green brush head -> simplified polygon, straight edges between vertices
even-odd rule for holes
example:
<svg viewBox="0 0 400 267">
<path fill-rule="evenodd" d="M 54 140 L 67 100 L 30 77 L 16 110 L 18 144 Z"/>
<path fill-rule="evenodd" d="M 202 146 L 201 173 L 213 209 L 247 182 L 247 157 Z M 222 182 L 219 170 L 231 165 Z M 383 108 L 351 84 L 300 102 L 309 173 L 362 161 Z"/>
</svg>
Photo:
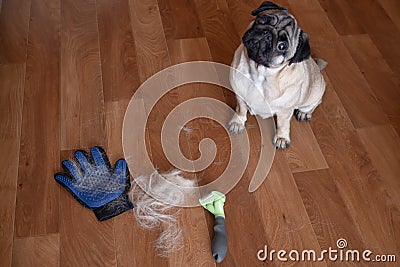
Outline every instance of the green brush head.
<svg viewBox="0 0 400 267">
<path fill-rule="evenodd" d="M 199 200 L 199 201 L 202 206 L 213 214 L 217 217 L 221 217 L 225 218 L 224 209 L 223 210 L 225 199 L 226 201 L 226 197 L 224 194 L 217 191 L 212 191 L 210 194 L 200 199 Z"/>
</svg>

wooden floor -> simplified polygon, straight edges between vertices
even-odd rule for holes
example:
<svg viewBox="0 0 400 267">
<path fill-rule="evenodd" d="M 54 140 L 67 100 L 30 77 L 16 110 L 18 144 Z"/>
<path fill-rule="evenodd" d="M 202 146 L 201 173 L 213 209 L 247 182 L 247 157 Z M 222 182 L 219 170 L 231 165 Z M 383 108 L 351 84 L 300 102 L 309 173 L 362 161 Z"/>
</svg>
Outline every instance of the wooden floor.
<svg viewBox="0 0 400 267">
<path fill-rule="evenodd" d="M 136 223 L 131 212 L 99 224 L 91 212 L 84 208 L 53 180 L 53 174 L 60 170 L 60 161 L 71 157 L 73 150 L 99 145 L 106 148 L 112 161 L 122 157 L 121 132 L 123 117 L 129 100 L 140 84 L 157 71 L 177 63 L 195 60 L 210 60 L 229 64 L 251 17 L 250 12 L 260 4 L 259 0 L 24 0 L 1 0 L 0 20 L 0 266 L 216 266 L 210 254 L 210 239 L 212 235 L 212 217 L 201 208 L 184 209 L 181 220 L 184 232 L 185 248 L 165 258 L 157 257 L 152 247 L 158 232 L 142 230 Z M 309 33 L 313 55 L 330 62 L 324 73 L 328 86 L 322 105 L 315 111 L 311 124 L 292 121 L 292 145 L 290 149 L 277 152 L 270 173 L 261 187 L 253 194 L 248 193 L 247 188 L 259 154 L 259 136 L 256 128 L 249 127 L 253 157 L 240 183 L 227 196 L 226 210 L 229 239 L 229 252 L 221 266 L 400 266 L 400 5 L 398 0 L 278 0 L 278 4 L 286 6 L 297 18 L 303 30 Z M 377 254 L 397 254 L 397 263 L 361 263 L 330 261 L 298 263 L 277 261 L 265 263 L 258 260 L 256 254 L 265 245 L 274 250 L 335 249 L 338 238 L 346 238 L 349 249 L 370 250 Z M 181 101 L 198 96 L 214 97 L 235 106 L 234 96 L 218 87 L 203 84 L 184 86 L 173 91 L 156 106 L 148 125 L 148 143 L 154 163 L 163 171 L 171 168 L 160 147 L 160 127 L 167 113 Z M 195 174 L 199 179 L 210 179 L 224 170 L 224 161 L 230 154 L 223 127 L 205 120 L 196 120 L 187 126 L 195 131 L 181 136 L 182 152 L 190 158 L 198 157 L 198 142 L 205 137 L 213 137 L 219 149 L 218 158 L 223 164 L 213 164 L 203 172 Z M 255 118 L 250 118 L 248 124 L 255 125 Z"/>
</svg>

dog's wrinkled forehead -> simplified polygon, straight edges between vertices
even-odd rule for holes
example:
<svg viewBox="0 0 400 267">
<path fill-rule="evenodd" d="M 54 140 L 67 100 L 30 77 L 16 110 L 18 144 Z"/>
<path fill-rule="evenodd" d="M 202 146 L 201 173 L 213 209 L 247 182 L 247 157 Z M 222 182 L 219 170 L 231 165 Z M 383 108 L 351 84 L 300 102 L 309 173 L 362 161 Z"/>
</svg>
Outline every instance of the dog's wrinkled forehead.
<svg viewBox="0 0 400 267">
<path fill-rule="evenodd" d="M 281 7 L 271 2 L 267 1 L 265 2 L 263 2 L 260 7 L 254 10 L 253 10 L 251 14 L 254 16 L 256 16 L 260 13 L 265 11 L 269 11 L 273 10 L 278 11 L 283 11 L 287 12 L 287 9 L 283 7 Z"/>
<path fill-rule="evenodd" d="M 287 9 L 283 7 L 278 6 L 271 2 L 264 2 L 260 7 L 252 11 L 252 15 L 257 17 L 254 19 L 255 25 L 261 25 L 283 28 L 288 24 L 295 23 L 294 17 L 290 14 L 289 14 Z"/>
<path fill-rule="evenodd" d="M 271 26 L 275 28 L 284 28 L 287 26 L 294 26 L 295 21 L 294 17 L 285 11 L 284 12 L 280 11 L 270 12 L 272 11 L 265 11 L 258 14 L 254 21 L 256 25 L 260 25 Z"/>
</svg>

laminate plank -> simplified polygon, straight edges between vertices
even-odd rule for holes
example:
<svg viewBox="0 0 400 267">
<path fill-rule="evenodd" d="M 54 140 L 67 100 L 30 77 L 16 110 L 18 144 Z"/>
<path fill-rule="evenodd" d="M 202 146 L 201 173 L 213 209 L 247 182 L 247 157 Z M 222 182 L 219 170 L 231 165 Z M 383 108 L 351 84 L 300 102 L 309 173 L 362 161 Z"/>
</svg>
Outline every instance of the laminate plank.
<svg viewBox="0 0 400 267">
<path fill-rule="evenodd" d="M 122 99 L 129 99 L 140 84 L 138 72 L 138 68 L 136 58 L 136 50 L 130 23 L 128 0 L 123 0 L 113 1 L 101 0 L 97 2 L 97 15 L 99 35 L 99 40 L 100 48 L 104 98 L 105 102 Z"/>
<path fill-rule="evenodd" d="M 372 163 L 376 168 L 379 173 L 381 178 L 378 182 L 383 185 L 383 189 L 380 193 L 385 195 L 385 198 L 388 203 L 386 210 L 390 219 L 390 232 L 389 232 L 397 246 L 398 251 L 400 247 L 400 219 L 399 221 L 400 209 L 399 205 L 400 201 L 400 183 L 398 177 L 400 166 L 400 156 L 399 152 L 400 144 L 400 140 L 399 136 L 390 125 L 381 126 L 359 129 L 357 131 L 362 143 L 366 149 L 371 159 Z"/>
<path fill-rule="evenodd" d="M 362 243 L 362 237 L 358 235 L 355 222 L 350 215 L 334 181 L 329 170 L 317 170 L 304 172 L 294 174 L 295 181 L 315 233 L 322 250 L 330 248 L 337 249 L 337 240 L 344 238 L 348 245 L 347 249 L 356 249 L 361 251 L 368 248 Z M 347 262 L 330 262 L 328 266 L 357 266 L 359 263 Z"/>
<path fill-rule="evenodd" d="M 350 8 L 350 7 L 346 1 L 323 0 L 319 0 L 321 6 L 328 17 L 334 26 L 339 35 L 348 35 L 361 34 L 365 33 L 363 28 L 356 19 L 354 21 L 354 10 Z"/>
<path fill-rule="evenodd" d="M 125 158 L 124 157 L 122 146 L 122 126 L 125 113 L 127 107 L 129 103 L 129 100 L 119 100 L 115 101 L 106 102 L 105 105 L 106 131 L 107 135 L 107 142 L 106 151 L 109 158 L 111 162 L 114 162 L 121 158 Z"/>
<path fill-rule="evenodd" d="M 330 168 L 328 170 L 338 189 L 339 193 L 343 200 L 347 210 L 353 221 L 357 222 L 357 235 L 361 237 L 363 242 L 367 248 L 374 251 L 374 253 L 391 253 L 395 247 L 394 239 L 390 237 L 391 220 L 388 214 L 387 201 L 382 193 L 382 186 L 379 182 L 380 179 L 359 139 L 356 139 L 354 128 L 347 130 L 339 125 L 343 119 L 348 126 L 349 120 L 341 105 L 340 110 L 326 111 L 336 104 L 331 103 L 326 109 L 323 105 L 323 111 L 319 111 L 315 112 L 311 125 L 317 140 L 328 164 Z M 329 90 L 327 99 L 331 99 Z M 332 99 L 336 99 L 333 95 Z"/>
<path fill-rule="evenodd" d="M 96 11 L 96 2 L 92 0 L 85 2 L 74 0 L 67 0 L 61 2 L 61 116 L 61 150 L 67 150 L 106 144 L 105 142 L 104 100 L 100 61 L 99 40 Z"/>
<path fill-rule="evenodd" d="M 380 5 L 378 1 L 370 0 L 360 0 L 346 0 L 353 11 L 353 19 L 359 22 L 365 30 L 368 33 L 388 64 L 395 73 L 400 73 L 400 51 L 397 49 L 400 42 L 400 31 L 393 22 Z M 370 19 L 372 15 L 374 19 Z M 379 21 L 379 23 L 375 22 Z"/>
<path fill-rule="evenodd" d="M 381 105 L 385 114 L 380 114 L 383 117 L 387 116 L 398 133 L 400 133 L 400 106 L 397 100 L 400 99 L 400 85 L 397 83 L 393 72 L 384 60 L 382 55 L 368 35 L 354 35 L 350 36 L 344 36 L 342 38 L 347 48 L 360 69 L 377 99 Z"/>
<path fill-rule="evenodd" d="M 196 7 L 193 1 L 179 0 L 169 1 L 171 0 L 159 0 L 158 3 L 159 7 L 165 35 L 167 41 L 175 39 L 196 38 L 203 37 L 204 35 L 197 13 Z"/>
<path fill-rule="evenodd" d="M 189 264 L 202 265 L 209 266 L 214 265 L 209 248 L 210 241 L 207 230 L 207 226 L 204 220 L 204 211 L 200 208 L 186 208 L 181 210 L 178 219 L 183 236 L 183 248 L 175 252 L 169 253 L 168 258 L 169 266 L 185 266 Z M 166 117 L 176 105 L 183 102 L 187 99 L 191 99 L 190 95 L 194 93 L 189 86 L 179 87 L 171 91 L 159 101 L 152 111 L 149 118 L 147 132 L 153 158 L 153 164 L 163 171 L 167 171 L 176 168 L 175 166 L 168 161 L 165 157 L 161 140 L 161 127 Z M 179 139 L 179 148 L 184 155 L 189 159 L 193 158 L 187 136 L 181 132 Z M 186 178 L 194 178 L 193 173 L 184 172 L 183 175 Z M 182 113 L 176 113 L 176 116 L 186 116 Z M 170 136 L 166 138 L 175 138 Z"/>
<path fill-rule="evenodd" d="M 147 0 L 143 1 L 135 0 L 129 0 L 129 5 L 131 25 L 135 41 L 137 54 L 137 60 L 139 68 L 139 73 L 140 81 L 143 82 L 152 75 L 169 66 L 170 64 L 168 56 L 168 52 L 159 9 L 158 5 L 156 0 Z"/>
<path fill-rule="evenodd" d="M 368 84 L 337 33 L 317 0 L 309 0 L 307 1 L 291 1 L 290 6 L 299 23 L 303 30 L 309 33 L 311 48 L 315 57 L 320 57 L 324 59 L 328 62 L 328 66 L 326 70 L 326 74 L 332 82 L 339 97 L 349 115 L 354 126 L 358 128 L 374 125 L 384 124 L 389 121 L 380 115 L 383 112 L 381 107 L 375 98 Z"/>
<path fill-rule="evenodd" d="M 1 265 L 7 266 L 11 265 L 13 242 L 16 201 L 18 170 L 20 146 L 22 112 L 23 96 L 25 77 L 25 64 L 15 64 L 11 65 L 0 65 L 0 122 L 0 145 L 2 152 L 0 158 L 0 194 L 2 197 L 0 204 L 0 230 L 1 234 L 0 243 L 0 257 L 2 261 Z"/>
<path fill-rule="evenodd" d="M 241 38 L 237 33 L 235 29 L 235 25 L 232 20 L 232 14 L 225 0 L 216 0 L 212 1 L 196 0 L 195 2 L 206 39 L 214 62 L 222 63 L 227 65 L 231 64 L 233 58 L 234 52 L 241 42 Z M 224 90 L 224 95 L 226 103 L 234 109 L 236 105 L 236 98 L 234 94 L 228 90 Z"/>
<path fill-rule="evenodd" d="M 143 82 L 157 72 L 169 66 L 170 62 L 168 55 L 168 50 L 162 25 L 162 22 L 157 1 L 151 0 L 143 1 L 131 0 L 129 2 L 131 25 L 135 40 L 137 52 L 137 57 L 140 81 Z M 171 169 L 171 166 L 164 156 L 160 142 L 160 128 L 163 119 L 158 116 L 163 113 L 167 114 L 171 106 L 169 101 L 175 102 L 174 92 L 162 98 L 153 109 L 148 119 L 146 134 L 146 143 L 149 156 L 152 160 L 154 165 L 162 172 Z M 134 230 L 129 233 L 140 244 L 140 256 L 133 259 L 136 264 L 148 265 L 150 259 L 152 265 L 163 266 L 168 266 L 168 259 L 156 256 L 158 252 L 154 250 L 153 246 L 160 232 L 158 231 L 148 231 L 141 229 L 138 225 L 134 225 Z M 117 236 L 119 244 L 126 242 L 122 235 L 122 229 L 120 225 Z M 122 216 L 122 225 L 128 221 L 126 214 L 124 219 Z M 127 266 L 132 266 L 127 262 Z M 149 254 L 154 256 L 147 257 Z"/>
<path fill-rule="evenodd" d="M 153 244 L 157 237 L 157 231 L 147 231 L 141 228 L 136 222 L 132 212 L 128 211 L 114 218 L 115 248 L 118 266 L 143 266 L 147 265 L 152 266 L 164 266 L 168 264 L 166 259 L 157 256 L 157 252 L 153 250 Z M 128 104 L 128 100 L 120 100 L 106 103 L 105 107 L 106 113 L 107 145 L 107 153 L 111 162 L 114 162 L 120 158 L 124 157 L 122 149 L 122 126 L 125 113 Z M 131 175 L 131 184 L 134 185 L 133 177 Z"/>
<path fill-rule="evenodd" d="M 226 8 L 218 1 L 195 0 L 196 6 L 201 24 L 210 49 L 213 60 L 216 62 L 222 63 L 230 65 L 233 58 L 234 51 L 240 43 L 240 39 L 236 32 L 229 13 L 226 12 Z"/>
<path fill-rule="evenodd" d="M 59 252 L 60 248 L 59 243 L 59 234 L 53 234 L 49 235 L 40 236 L 21 238 L 22 239 L 17 238 L 14 243 L 13 260 L 12 265 L 17 267 L 22 266 L 58 266 L 59 262 Z"/>
<path fill-rule="evenodd" d="M 9 64 L 5 65 L 0 65 L 0 121 L 2 122 L 0 125 L 0 140 L 4 141 L 11 140 L 16 140 L 19 142 L 21 127 L 22 114 L 25 79 L 25 64 Z"/>
<path fill-rule="evenodd" d="M 254 194 L 261 214 L 261 221 L 263 224 L 266 236 L 262 243 L 256 242 L 253 254 L 262 249 L 267 245 L 270 252 L 273 249 L 277 251 L 282 249 L 288 251 L 294 250 L 301 251 L 307 249 L 311 249 L 316 251 L 317 255 L 322 251 L 316 235 L 313 229 L 312 224 L 305 208 L 289 166 L 283 153 L 279 150 L 276 154 L 270 171 L 267 178 L 264 182 Z M 304 266 L 328 266 L 324 260 L 320 262 L 307 262 Z M 278 261 L 275 254 L 273 263 L 278 266 L 282 266 L 282 262 Z"/>
<path fill-rule="evenodd" d="M 255 0 L 253 1 L 248 1 L 228 0 L 226 1 L 228 10 L 230 12 L 231 18 L 235 27 L 236 32 L 238 36 L 242 37 L 248 27 L 250 23 L 254 18 L 251 14 L 252 11 L 257 8 L 260 4 L 260 2 Z"/>
<path fill-rule="evenodd" d="M 154 251 L 154 243 L 158 237 L 159 231 L 149 231 L 141 228 L 135 219 L 132 212 L 126 212 L 114 218 L 115 244 L 117 262 L 118 266 L 168 266 L 168 259 L 157 256 L 158 251 Z M 123 153 L 121 145 L 122 140 L 121 133 L 122 126 L 126 105 L 129 104 L 125 101 L 120 100 L 106 103 L 106 110 L 108 142 L 108 147 L 107 149 L 111 160 L 115 160 Z M 131 181 L 133 187 L 134 185 L 134 177 L 131 176 Z M 151 152 L 149 152 L 150 159 L 152 157 Z M 149 143 L 145 144 L 149 147 Z"/>
<path fill-rule="evenodd" d="M 217 177 L 222 174 L 227 164 L 229 157 L 230 144 L 226 141 L 228 137 L 226 133 L 219 124 L 210 119 L 202 118 L 198 118 L 185 125 L 189 130 L 184 133 L 189 143 L 189 153 L 193 159 L 199 158 L 201 154 L 198 147 L 201 140 L 205 138 L 211 138 L 217 145 L 217 151 L 216 158 L 213 163 L 213 166 L 195 174 L 200 185 L 209 183 Z M 181 39 L 168 42 L 169 51 L 172 65 L 175 64 L 192 61 L 211 61 L 212 59 L 206 38 L 192 38 L 190 39 Z M 180 86 L 180 92 L 181 100 L 185 101 L 192 98 L 202 97 L 206 97 L 219 100 L 224 102 L 224 98 L 223 89 L 215 85 L 203 83 L 196 83 L 187 85 Z"/>
<path fill-rule="evenodd" d="M 204 211 L 199 208 L 194 209 L 190 208 L 181 210 L 181 214 L 179 217 L 179 221 L 183 234 L 183 249 L 169 254 L 169 265 L 174 266 L 178 266 L 187 265 L 194 262 L 196 265 L 209 264 L 213 262 L 210 260 L 211 252 L 205 248 L 210 244 L 206 223 L 204 221 Z M 165 157 L 161 143 L 161 127 L 165 120 L 167 115 L 171 112 L 174 107 L 188 99 L 193 95 L 192 86 L 186 85 L 174 89 L 167 93 L 156 105 L 151 112 L 149 117 L 147 129 L 149 141 L 151 145 L 151 151 L 153 158 L 153 164 L 158 167 L 161 171 L 166 171 L 175 168 Z M 188 158 L 192 158 L 187 138 L 184 134 L 181 134 L 179 140 L 179 148 Z M 171 59 L 172 62 L 180 58 L 178 51 Z M 185 177 L 190 178 L 194 176 L 188 173 L 184 173 Z M 187 221 L 191 221 L 195 218 L 197 223 L 194 225 Z M 182 113 L 177 113 L 176 116 L 186 116 Z"/>
<path fill-rule="evenodd" d="M 108 220 L 103 222 L 99 222 L 92 211 L 84 207 L 65 189 L 61 187 L 60 200 L 60 228 L 59 232 L 60 236 L 60 266 L 116 266 L 116 260 L 114 238 L 113 220 Z M 74 151 L 61 151 L 61 160 L 72 159 Z M 87 151 L 89 148 L 80 148 Z M 53 181 L 51 183 L 57 183 Z"/>
<path fill-rule="evenodd" d="M 260 207 L 257 194 L 248 192 L 249 185 L 259 160 L 261 147 L 260 132 L 256 120 L 254 116 L 249 116 L 246 130 L 249 137 L 249 157 L 247 166 L 239 182 L 227 195 L 227 199 L 225 203 L 226 224 L 228 235 L 229 250 L 225 260 L 221 264 L 224 266 L 244 266 L 248 265 L 255 266 L 262 266 L 264 263 L 258 260 L 256 256 L 258 250 L 264 248 L 264 245 L 268 239 L 268 231 L 264 226 L 265 218 L 263 212 Z M 245 159 L 242 153 L 232 154 L 230 147 L 228 136 L 224 138 L 225 133 L 221 132 L 226 125 L 221 125 L 222 127 L 214 130 L 215 136 L 212 137 L 217 141 L 218 149 L 222 150 L 222 157 L 217 159 L 225 163 L 214 167 L 209 171 L 211 177 L 215 177 L 214 174 L 218 172 L 220 167 L 225 167 L 225 164 L 232 164 L 229 160 L 230 156 Z M 231 223 L 231 218 L 236 218 L 234 223 Z M 234 139 L 230 142 L 235 142 Z M 238 175 L 234 173 L 231 175 Z M 241 233 L 239 235 L 234 233 Z"/>
<path fill-rule="evenodd" d="M 168 254 L 168 265 L 173 266 L 179 266 L 186 265 L 190 262 L 195 262 L 201 264 L 207 261 L 207 254 L 201 249 L 197 249 L 197 245 L 205 243 L 204 239 L 208 238 L 206 225 L 203 220 L 198 220 L 196 226 L 189 224 L 188 219 L 192 220 L 193 216 L 197 218 L 204 218 L 204 212 L 200 209 L 196 209 L 194 210 L 189 208 L 181 210 L 178 220 L 183 233 L 183 247 L 181 250 L 174 252 Z M 164 153 L 161 141 L 161 128 L 167 116 L 177 104 L 182 103 L 183 95 L 181 89 L 179 87 L 169 92 L 160 100 L 158 102 L 151 112 L 148 120 L 146 132 L 146 138 L 150 148 L 153 164 L 160 172 L 165 172 L 176 168 L 173 164 L 169 162 Z M 186 138 L 183 136 L 179 140 L 179 149 L 190 158 L 190 152 Z M 183 173 L 183 176 L 187 178 L 191 178 L 194 176 L 187 173 Z M 176 116 L 185 116 L 181 113 L 176 113 Z M 170 139 L 175 137 L 166 137 Z"/>
<path fill-rule="evenodd" d="M 31 1 L 17 0 L 7 0 L 1 3 L 0 26 L 0 64 L 13 63 L 25 63 L 27 50 L 27 39 L 29 27 L 30 10 L 31 6 Z"/>
<path fill-rule="evenodd" d="M 15 236 L 20 237 L 54 233 L 59 231 L 59 210 L 58 206 L 59 196 L 58 186 L 52 178 L 60 163 L 59 159 L 60 135 L 60 116 L 59 107 L 60 95 L 59 90 L 60 82 L 59 78 L 60 54 L 59 46 L 60 42 L 59 36 L 60 20 L 60 3 L 56 1 L 32 1 L 30 25 L 26 67 L 26 77 L 24 94 L 19 165 L 18 174 L 18 184 L 15 226 Z"/>
<path fill-rule="evenodd" d="M 197 262 L 196 265 L 214 266 L 215 264 L 211 252 L 211 240 L 213 236 L 212 228 L 214 223 L 211 215 L 204 211 L 201 207 L 185 209 L 182 217 L 185 228 L 185 250 L 183 255 L 179 255 L 175 261 L 173 259 L 174 264 L 183 265 L 193 261 Z M 217 149 L 216 157 L 213 163 L 206 169 L 195 174 L 195 175 L 200 186 L 208 183 L 217 178 L 225 168 L 226 162 L 224 154 L 230 151 L 226 149 L 226 133 L 220 131 L 220 126 L 216 123 L 209 119 L 203 118 L 197 118 L 185 125 L 187 132 L 182 131 L 181 134 L 188 144 L 186 149 L 189 158 L 193 160 L 200 157 L 199 142 L 206 137 L 210 138 L 216 143 Z M 189 39 L 181 39 L 168 42 L 169 51 L 172 65 L 184 62 L 201 60 L 208 61 L 212 60 L 206 38 L 191 38 Z M 214 85 L 202 83 L 196 83 L 179 87 L 179 94 L 181 102 L 199 97 L 206 97 L 223 101 L 224 97 L 222 89 Z M 192 239 L 191 235 L 195 236 L 198 240 Z M 192 224 L 198 224 L 194 229 Z M 192 252 L 197 250 L 197 253 Z M 201 222 L 201 224 L 195 222 Z"/>
<path fill-rule="evenodd" d="M 311 170 L 324 169 L 328 168 L 328 166 L 313 133 L 311 128 L 309 124 L 305 123 L 301 123 L 294 119 L 292 119 L 290 128 L 291 132 L 291 145 L 289 149 L 285 150 L 285 155 L 287 158 L 290 167 L 293 173 Z"/>
<path fill-rule="evenodd" d="M 397 0 L 378 0 L 379 3 L 383 8 L 387 14 L 393 22 L 397 27 L 400 31 L 400 6 Z"/>
</svg>

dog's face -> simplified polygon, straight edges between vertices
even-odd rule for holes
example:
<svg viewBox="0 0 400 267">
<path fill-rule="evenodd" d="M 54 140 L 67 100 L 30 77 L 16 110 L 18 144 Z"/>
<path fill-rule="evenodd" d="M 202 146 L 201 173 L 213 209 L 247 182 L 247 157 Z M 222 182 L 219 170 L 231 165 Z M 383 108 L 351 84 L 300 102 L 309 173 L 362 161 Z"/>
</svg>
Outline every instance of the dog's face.
<svg viewBox="0 0 400 267">
<path fill-rule="evenodd" d="M 310 49 L 307 34 L 300 29 L 294 17 L 288 13 L 287 9 L 270 2 L 264 2 L 261 6 L 252 12 L 252 15 L 256 17 L 244 35 L 242 41 L 247 50 L 248 57 L 257 63 L 270 68 L 275 68 L 287 63 L 291 64 L 300 62 L 310 57 Z"/>
</svg>

